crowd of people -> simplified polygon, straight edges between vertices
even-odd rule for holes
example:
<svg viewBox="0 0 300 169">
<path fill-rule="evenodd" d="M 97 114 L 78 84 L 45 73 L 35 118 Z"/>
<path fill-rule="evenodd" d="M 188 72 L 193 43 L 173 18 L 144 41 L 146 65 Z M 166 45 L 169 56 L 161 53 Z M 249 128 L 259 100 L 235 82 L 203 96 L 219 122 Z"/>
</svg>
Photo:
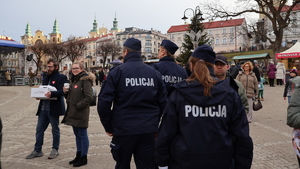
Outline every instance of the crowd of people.
<svg viewBox="0 0 300 169">
<path fill-rule="evenodd" d="M 33 151 L 25 158 L 30 159 L 43 156 L 42 150 L 44 133 L 50 123 L 53 137 L 52 150 L 48 157 L 50 159 L 57 158 L 60 141 L 59 116 L 64 116 L 61 122 L 72 127 L 75 139 L 76 151 L 75 158 L 68 163 L 74 167 L 79 167 L 88 164 L 89 139 L 88 134 L 90 104 L 93 99 L 93 85 L 100 86 L 101 90 L 98 95 L 97 110 L 102 124 L 108 136 L 113 137 L 110 144 L 112 156 L 116 162 L 115 169 L 129 169 L 132 157 L 133 156 L 137 168 L 161 169 L 206 168 L 250 169 L 253 156 L 253 144 L 249 132 L 249 125 L 252 121 L 254 99 L 264 100 L 264 84 L 268 84 L 273 87 L 275 78 L 278 85 L 286 84 L 282 97 L 290 102 L 294 88 L 292 79 L 297 76 L 298 70 L 293 68 L 290 72 L 291 80 L 285 80 L 286 70 L 283 63 L 279 61 L 276 67 L 272 61 L 264 68 L 256 61 L 247 61 L 238 65 L 230 65 L 224 55 L 216 55 L 211 46 L 203 45 L 196 48 L 189 59 L 188 67 L 184 68 L 175 63 L 174 54 L 178 49 L 178 45 L 169 40 L 162 40 L 158 54 L 159 62 L 149 65 L 143 63 L 141 53 L 141 41 L 130 37 L 123 45 L 123 60 L 108 71 L 102 68 L 88 72 L 84 69 L 84 65 L 79 62 L 73 62 L 70 72 L 66 67 L 59 73 L 58 61 L 51 59 L 47 62 L 47 71 L 44 76 L 42 84 L 54 86 L 58 91 L 46 92 L 47 99 L 40 100 L 37 112 L 38 119 L 36 130 L 36 140 Z M 190 70 L 190 75 L 186 70 Z"/>
</svg>

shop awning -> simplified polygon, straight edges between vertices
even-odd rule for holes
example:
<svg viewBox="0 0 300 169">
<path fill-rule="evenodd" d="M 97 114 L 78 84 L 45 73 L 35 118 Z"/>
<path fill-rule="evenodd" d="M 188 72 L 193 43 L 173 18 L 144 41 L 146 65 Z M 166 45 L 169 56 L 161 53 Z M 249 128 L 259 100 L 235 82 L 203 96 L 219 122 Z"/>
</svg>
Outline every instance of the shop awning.
<svg viewBox="0 0 300 169">
<path fill-rule="evenodd" d="M 231 59 L 236 60 L 250 60 L 265 59 L 271 59 L 270 55 L 268 54 L 270 53 L 261 53 L 263 54 L 259 54 L 245 55 L 235 56 Z"/>
<path fill-rule="evenodd" d="M 9 47 L 22 48 L 26 48 L 24 47 L 26 46 L 21 43 L 17 42 L 13 40 L 0 40 L 0 46 Z"/>
<path fill-rule="evenodd" d="M 276 56 L 277 59 L 289 58 L 293 58 L 300 57 L 300 43 L 298 42 L 296 42 L 292 47 L 280 53 L 277 53 Z"/>
</svg>

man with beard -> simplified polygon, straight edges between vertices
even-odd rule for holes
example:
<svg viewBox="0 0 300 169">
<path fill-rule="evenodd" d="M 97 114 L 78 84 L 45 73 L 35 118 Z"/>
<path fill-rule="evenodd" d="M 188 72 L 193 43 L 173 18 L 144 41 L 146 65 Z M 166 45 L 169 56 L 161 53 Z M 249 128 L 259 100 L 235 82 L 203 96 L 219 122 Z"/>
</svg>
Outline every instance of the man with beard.
<svg viewBox="0 0 300 169">
<path fill-rule="evenodd" d="M 42 148 L 44 137 L 44 133 L 50 122 L 52 129 L 52 133 L 53 139 L 52 146 L 52 150 L 47 159 L 51 159 L 55 158 L 59 155 L 58 152 L 60 140 L 59 118 L 60 115 L 64 115 L 65 111 L 64 99 L 63 90 L 63 86 L 67 81 L 67 76 L 63 75 L 58 72 L 59 67 L 59 63 L 54 59 L 50 59 L 47 63 L 47 75 L 43 77 L 42 85 L 49 85 L 55 87 L 58 91 L 50 91 L 46 93 L 47 99 L 40 100 L 37 112 L 38 120 L 36 130 L 36 142 L 33 151 L 25 159 L 30 159 L 43 156 Z"/>
</svg>

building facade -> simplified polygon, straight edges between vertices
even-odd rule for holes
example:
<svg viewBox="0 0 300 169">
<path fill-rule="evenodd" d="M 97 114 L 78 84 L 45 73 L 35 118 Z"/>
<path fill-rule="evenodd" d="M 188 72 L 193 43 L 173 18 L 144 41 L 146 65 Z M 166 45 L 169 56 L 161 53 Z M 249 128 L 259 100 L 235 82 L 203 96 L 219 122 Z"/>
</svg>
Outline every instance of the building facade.
<svg viewBox="0 0 300 169">
<path fill-rule="evenodd" d="M 217 21 L 203 22 L 204 30 L 207 33 L 208 37 L 211 41 L 211 45 L 215 52 L 225 52 L 246 51 L 249 46 L 249 41 L 246 21 L 243 17 L 243 19 L 232 19 L 224 21 Z M 188 23 L 183 25 L 171 26 L 167 32 L 167 37 L 172 41 L 177 44 L 180 49 L 176 51 L 175 56 L 178 56 L 181 52 L 182 44 L 184 41 L 185 36 L 188 32 Z"/>
</svg>

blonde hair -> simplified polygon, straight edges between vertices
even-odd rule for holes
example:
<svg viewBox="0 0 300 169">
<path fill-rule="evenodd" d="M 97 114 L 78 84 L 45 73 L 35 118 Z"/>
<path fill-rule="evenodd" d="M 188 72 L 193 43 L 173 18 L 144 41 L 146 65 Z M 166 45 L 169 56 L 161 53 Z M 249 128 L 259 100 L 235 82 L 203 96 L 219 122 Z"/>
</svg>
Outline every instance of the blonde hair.
<svg viewBox="0 0 300 169">
<path fill-rule="evenodd" d="M 185 81 L 191 81 L 196 80 L 200 82 L 204 87 L 204 96 L 211 96 L 210 91 L 210 90 L 214 85 L 216 82 L 216 80 L 211 77 L 208 67 L 212 67 L 213 69 L 213 64 L 199 59 L 192 56 L 191 56 L 189 60 L 190 64 L 193 68 L 193 72 L 192 75 Z"/>
<path fill-rule="evenodd" d="M 244 69 L 245 65 L 248 64 L 249 66 L 249 71 L 252 71 L 253 69 L 253 64 L 249 61 L 245 62 L 242 66 L 242 69 Z"/>
<path fill-rule="evenodd" d="M 71 65 L 78 64 L 80 69 L 84 69 L 84 66 L 82 62 L 76 61 Z"/>
</svg>

